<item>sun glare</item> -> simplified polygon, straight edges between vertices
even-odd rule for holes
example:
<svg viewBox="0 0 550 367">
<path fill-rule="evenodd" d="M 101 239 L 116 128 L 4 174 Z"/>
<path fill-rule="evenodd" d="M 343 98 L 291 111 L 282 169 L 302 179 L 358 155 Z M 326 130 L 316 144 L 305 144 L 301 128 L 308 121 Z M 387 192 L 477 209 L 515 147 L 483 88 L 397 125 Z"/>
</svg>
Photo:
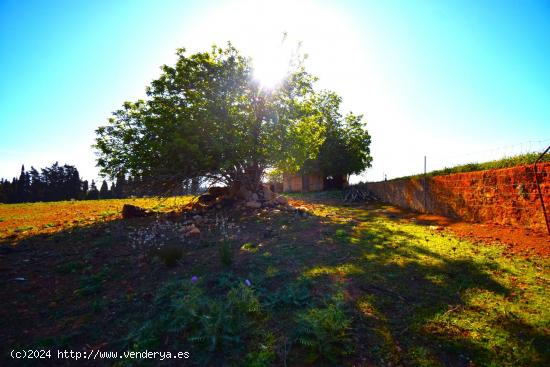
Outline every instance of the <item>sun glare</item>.
<svg viewBox="0 0 550 367">
<path fill-rule="evenodd" d="M 279 48 L 256 56 L 252 61 L 254 69 L 254 76 L 263 88 L 272 89 L 276 87 L 285 77 L 289 70 L 290 53 L 285 52 L 284 46 Z"/>
<path fill-rule="evenodd" d="M 254 77 L 263 88 L 276 88 L 288 73 L 291 56 L 300 42 L 303 46 L 302 51 L 310 56 L 306 63 L 309 71 L 321 79 L 324 87 L 331 88 L 342 84 L 342 80 L 348 80 L 347 86 L 355 80 L 357 70 L 363 69 L 370 70 L 366 66 L 361 52 L 362 48 L 356 37 L 357 33 L 354 27 L 354 20 L 346 13 L 329 3 L 311 0 L 296 1 L 292 0 L 234 0 L 226 2 L 224 6 L 214 5 L 206 9 L 204 17 L 197 17 L 196 24 L 192 25 L 188 33 L 195 35 L 186 44 L 190 50 L 202 50 L 205 44 L 224 45 L 229 39 L 246 57 L 251 57 L 254 70 Z M 339 67 L 335 61 L 341 62 L 345 59 L 345 67 Z M 336 55 L 347 55 L 353 51 L 354 57 L 339 57 Z M 204 18 L 208 18 L 208 29 L 205 28 Z"/>
</svg>

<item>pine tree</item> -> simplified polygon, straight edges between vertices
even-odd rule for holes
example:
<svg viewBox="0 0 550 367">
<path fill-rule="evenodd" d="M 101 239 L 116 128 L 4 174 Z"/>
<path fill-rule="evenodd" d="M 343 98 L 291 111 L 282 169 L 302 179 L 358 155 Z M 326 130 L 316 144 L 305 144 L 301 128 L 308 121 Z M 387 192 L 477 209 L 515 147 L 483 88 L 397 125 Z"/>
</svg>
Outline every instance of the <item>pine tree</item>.
<svg viewBox="0 0 550 367">
<path fill-rule="evenodd" d="M 99 191 L 98 191 L 94 180 L 93 179 L 90 186 L 90 190 L 88 192 L 87 199 L 90 200 L 97 200 L 99 197 Z"/>
<path fill-rule="evenodd" d="M 85 200 L 87 197 L 89 187 L 88 182 L 87 180 L 83 180 L 81 186 L 81 191 L 80 198 Z"/>
<path fill-rule="evenodd" d="M 29 201 L 35 202 L 38 201 L 44 201 L 44 190 L 45 190 L 41 175 L 35 168 L 31 166 L 29 173 L 30 181 L 30 196 Z"/>
<path fill-rule="evenodd" d="M 102 199 L 106 199 L 110 198 L 110 194 L 107 182 L 105 181 L 104 180 L 99 191 L 99 198 Z"/>
<path fill-rule="evenodd" d="M 3 179 L 4 178 L 0 179 L 0 203 L 7 203 L 8 201 L 9 195 L 8 197 L 9 187 L 9 181 L 5 180 Z"/>
<path fill-rule="evenodd" d="M 126 179 L 124 175 L 118 175 L 116 179 L 116 183 L 115 188 L 113 192 L 114 197 L 117 198 L 123 198 L 127 196 L 127 183 Z"/>
<path fill-rule="evenodd" d="M 81 191 L 81 182 L 78 170 L 73 166 L 68 165 L 64 165 L 64 182 L 66 187 L 65 198 L 68 199 L 78 199 Z"/>
<path fill-rule="evenodd" d="M 15 202 L 25 202 L 29 200 L 30 189 L 29 174 L 25 172 L 25 170 L 24 165 L 22 165 L 20 174 L 19 179 L 17 183 L 16 194 Z"/>
</svg>

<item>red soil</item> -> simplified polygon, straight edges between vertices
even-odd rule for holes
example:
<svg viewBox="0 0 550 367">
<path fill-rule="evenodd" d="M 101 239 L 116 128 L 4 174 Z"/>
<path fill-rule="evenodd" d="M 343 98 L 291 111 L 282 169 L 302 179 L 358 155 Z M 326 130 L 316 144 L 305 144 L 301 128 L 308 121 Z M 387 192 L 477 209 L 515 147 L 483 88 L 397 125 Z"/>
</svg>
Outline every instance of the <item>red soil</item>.
<svg viewBox="0 0 550 367">
<path fill-rule="evenodd" d="M 477 241 L 486 244 L 503 244 L 507 246 L 506 252 L 528 258 L 537 256 L 542 257 L 548 257 L 550 254 L 550 234 L 536 230 L 506 225 L 502 225 L 490 223 L 471 223 L 459 221 L 454 221 L 448 217 L 427 214 L 409 213 L 396 209 L 394 214 L 397 214 L 404 218 L 416 220 L 417 224 L 432 225 L 437 226 L 439 230 L 448 230 L 458 237 L 472 241 Z"/>
<path fill-rule="evenodd" d="M 386 214 L 399 219 L 405 219 L 414 221 L 419 224 L 424 225 L 436 226 L 438 230 L 443 230 L 448 231 L 461 238 L 488 245 L 497 244 L 502 244 L 506 245 L 506 253 L 512 255 L 521 256 L 526 258 L 537 257 L 548 257 L 550 254 L 550 234 L 536 229 L 522 228 L 517 226 L 507 225 L 502 225 L 495 223 L 474 223 L 454 220 L 445 216 L 415 213 L 395 207 L 384 206 Z M 313 211 L 315 207 L 314 201 L 295 200 L 291 199 L 290 202 L 293 206 L 301 206 Z M 379 204 L 374 204 L 373 208 L 379 206 Z M 362 204 L 350 204 L 354 206 Z"/>
</svg>

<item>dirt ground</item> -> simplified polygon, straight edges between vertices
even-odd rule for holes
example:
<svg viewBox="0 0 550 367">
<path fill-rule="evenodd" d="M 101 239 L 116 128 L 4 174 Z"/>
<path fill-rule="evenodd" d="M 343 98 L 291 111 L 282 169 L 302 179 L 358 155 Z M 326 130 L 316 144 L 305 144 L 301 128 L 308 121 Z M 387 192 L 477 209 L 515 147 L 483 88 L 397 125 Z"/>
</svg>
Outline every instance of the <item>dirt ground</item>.
<svg viewBox="0 0 550 367">
<path fill-rule="evenodd" d="M 348 366 L 409 365 L 451 365 L 457 366 L 492 365 L 513 366 L 500 363 L 506 358 L 518 365 L 545 365 L 547 291 L 546 260 L 549 242 L 542 234 L 529 233 L 498 226 L 454 222 L 447 218 L 408 212 L 380 203 L 345 204 L 339 197 L 320 194 L 290 198 L 293 210 L 267 209 L 230 211 L 220 218 L 212 213 L 209 223 L 200 224 L 201 235 L 177 242 L 181 257 L 170 254 L 174 244 L 167 242 L 166 252 L 156 251 L 156 242 L 139 242 L 158 230 L 171 242 L 171 234 L 179 234 L 187 219 L 167 216 L 158 223 L 153 217 L 122 220 L 118 212 L 98 214 L 93 224 L 58 226 L 63 229 L 51 234 L 50 227 L 17 222 L 13 225 L 36 225 L 24 237 L 0 246 L 0 300 L 0 342 L 5 349 L 34 348 L 122 351 L 153 339 L 157 348 L 168 350 L 190 350 L 196 359 L 191 365 L 222 365 L 201 363 L 197 357 L 208 355 L 206 347 L 188 340 L 193 330 L 183 329 L 187 338 L 156 326 L 154 338 L 137 332 L 160 316 L 172 321 L 179 299 L 160 302 L 163 287 L 172 284 L 189 285 L 198 276 L 204 304 L 224 304 L 228 291 L 248 280 L 264 311 L 262 316 L 244 329 L 255 331 L 244 343 L 248 351 L 267 343 L 261 338 L 273 332 L 272 365 L 320 365 L 316 362 L 300 363 L 310 353 L 295 341 L 293 349 L 287 353 L 286 340 L 294 340 L 304 316 L 339 308 L 352 327 L 347 338 L 355 353 L 336 357 Z M 78 214 L 71 205 L 64 217 L 92 218 L 90 213 Z M 492 243 L 509 243 L 508 252 L 503 257 Z M 0 347 L 0 366 L 18 365 L 12 360 L 6 359 Z M 241 345 L 231 350 L 220 349 L 229 356 L 240 356 Z M 451 237 L 451 233 L 472 239 L 463 242 Z M 12 217 L 4 214 L 6 227 Z M 168 265 L 171 256 L 176 259 L 175 264 Z"/>
</svg>

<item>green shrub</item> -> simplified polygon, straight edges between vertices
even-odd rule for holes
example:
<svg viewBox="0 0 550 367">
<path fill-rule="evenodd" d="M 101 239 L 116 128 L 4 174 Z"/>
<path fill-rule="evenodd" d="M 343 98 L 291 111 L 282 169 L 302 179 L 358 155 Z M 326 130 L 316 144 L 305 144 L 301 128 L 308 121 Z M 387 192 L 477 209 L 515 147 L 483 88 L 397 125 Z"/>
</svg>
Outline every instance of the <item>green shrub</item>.
<svg viewBox="0 0 550 367">
<path fill-rule="evenodd" d="M 155 250 L 156 256 L 162 260 L 167 267 L 174 267 L 183 257 L 183 249 L 181 245 L 167 245 Z"/>
<path fill-rule="evenodd" d="M 222 264 L 222 265 L 227 267 L 231 266 L 231 265 L 233 261 L 233 255 L 231 249 L 230 244 L 228 241 L 224 241 L 220 244 L 219 251 L 220 260 Z"/>
<path fill-rule="evenodd" d="M 174 344 L 183 341 L 189 347 L 193 347 L 198 361 L 204 364 L 214 363 L 212 358 L 227 358 L 245 355 L 249 353 L 265 359 L 270 354 L 261 348 L 257 349 L 261 343 L 249 343 L 255 347 L 251 350 L 247 350 L 249 340 L 261 336 L 254 334 L 259 329 L 258 324 L 261 314 L 260 303 L 252 288 L 240 284 L 232 288 L 226 293 L 216 297 L 208 295 L 202 290 L 200 283 L 194 284 L 187 284 L 181 280 L 169 283 L 160 290 L 155 300 L 155 313 L 143 325 L 128 335 L 126 339 L 127 345 L 134 350 L 141 350 L 159 347 L 162 340 L 170 339 Z"/>
<path fill-rule="evenodd" d="M 330 304 L 324 308 L 312 308 L 298 314 L 297 321 L 296 341 L 310 352 L 309 358 L 313 361 L 322 358 L 334 363 L 341 357 L 352 352 L 351 347 L 350 332 L 351 320 L 346 315 L 340 304 Z"/>
<path fill-rule="evenodd" d="M 274 292 L 265 293 L 265 304 L 271 307 L 289 306 L 290 307 L 303 307 L 309 305 L 311 302 L 311 282 L 308 280 L 301 280 L 284 286 Z"/>
</svg>

